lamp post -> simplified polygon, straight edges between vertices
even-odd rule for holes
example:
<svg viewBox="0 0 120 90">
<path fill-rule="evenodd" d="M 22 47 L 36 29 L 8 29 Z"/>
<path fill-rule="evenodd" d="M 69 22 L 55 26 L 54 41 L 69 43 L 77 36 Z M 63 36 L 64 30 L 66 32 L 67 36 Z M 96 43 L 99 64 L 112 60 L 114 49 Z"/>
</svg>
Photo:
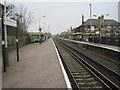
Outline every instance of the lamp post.
<svg viewBox="0 0 120 90">
<path fill-rule="evenodd" d="M 5 56 L 6 58 L 5 51 L 5 37 L 4 24 L 4 11 L 2 13 L 2 49 L 3 61 L 3 71 L 6 72 L 6 59 Z M 4 10 L 3 8 L 2 6 L 2 10 Z"/>
<path fill-rule="evenodd" d="M 41 26 L 41 21 L 40 23 L 41 19 L 41 18 L 45 18 L 47 16 L 43 16 L 39 18 L 39 29 L 40 33 L 42 29 Z"/>
<path fill-rule="evenodd" d="M 90 21 L 91 19 L 90 24 L 90 38 L 92 34 L 91 26 L 93 25 L 91 25 L 92 23 L 92 4 L 88 4 L 90 5 Z"/>
<path fill-rule="evenodd" d="M 16 14 L 16 20 L 17 24 L 16 31 L 16 45 L 17 57 L 17 62 L 19 62 L 19 40 L 18 35 L 18 31 L 19 19 L 23 16 Z"/>
<path fill-rule="evenodd" d="M 39 41 L 41 44 L 41 41 L 40 38 L 41 40 L 40 33 L 42 29 L 41 24 L 40 20 L 41 22 L 41 18 L 45 18 L 47 16 L 43 16 L 39 18 Z"/>
<path fill-rule="evenodd" d="M 107 16 L 109 16 L 109 14 L 107 14 L 99 16 L 98 15 L 99 23 L 99 29 L 100 41 L 101 44 L 101 27 L 103 21 L 104 23 L 104 18 L 102 18 L 106 15 Z M 97 17 L 97 15 L 94 15 L 92 16 Z"/>
</svg>

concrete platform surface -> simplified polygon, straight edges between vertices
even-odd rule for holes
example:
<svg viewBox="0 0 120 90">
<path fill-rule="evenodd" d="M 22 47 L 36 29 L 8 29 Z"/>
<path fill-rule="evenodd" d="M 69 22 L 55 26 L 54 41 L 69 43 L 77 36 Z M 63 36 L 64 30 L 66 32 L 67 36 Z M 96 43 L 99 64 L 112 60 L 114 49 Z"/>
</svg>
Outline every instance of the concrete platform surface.
<svg viewBox="0 0 120 90">
<path fill-rule="evenodd" d="M 59 61 L 57 57 L 57 55 L 55 51 L 52 39 L 50 39 L 41 44 L 37 43 L 24 46 L 20 48 L 20 62 L 16 62 L 16 51 L 14 50 L 10 51 L 9 54 L 10 65 L 7 69 L 7 72 L 3 73 L 3 83 L 2 87 L 5 88 L 66 88 L 66 82 L 65 82 L 63 74 L 60 66 Z"/>
<path fill-rule="evenodd" d="M 103 44 L 90 42 L 80 41 L 73 40 L 69 39 L 61 38 L 59 39 L 67 40 L 73 42 L 84 44 L 86 44 L 98 47 L 109 49 L 115 51 L 120 52 L 120 46 L 116 46 Z"/>
</svg>

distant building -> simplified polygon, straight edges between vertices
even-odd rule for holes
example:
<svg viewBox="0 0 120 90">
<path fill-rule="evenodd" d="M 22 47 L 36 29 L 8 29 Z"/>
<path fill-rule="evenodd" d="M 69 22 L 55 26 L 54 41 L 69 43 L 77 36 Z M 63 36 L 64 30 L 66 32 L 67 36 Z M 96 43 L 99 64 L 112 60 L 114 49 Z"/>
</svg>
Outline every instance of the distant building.
<svg viewBox="0 0 120 90">
<path fill-rule="evenodd" d="M 108 35 L 109 37 L 109 34 L 113 33 L 116 34 L 117 32 L 117 30 L 119 23 L 113 19 L 102 19 L 100 23 L 100 19 L 89 19 L 87 20 L 81 25 L 80 26 L 73 29 L 75 33 L 79 32 L 80 33 L 96 33 L 96 34 L 98 33 L 102 33 L 103 37 L 104 36 Z M 90 26 L 91 24 L 91 28 L 90 30 Z M 101 26 L 100 24 L 101 22 Z"/>
</svg>

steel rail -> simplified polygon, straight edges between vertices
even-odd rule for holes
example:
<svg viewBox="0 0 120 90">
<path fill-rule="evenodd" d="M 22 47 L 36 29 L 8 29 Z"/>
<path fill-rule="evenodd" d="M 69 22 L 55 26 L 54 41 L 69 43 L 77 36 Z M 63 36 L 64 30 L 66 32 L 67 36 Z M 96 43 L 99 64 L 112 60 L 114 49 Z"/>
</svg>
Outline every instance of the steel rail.
<svg viewBox="0 0 120 90">
<path fill-rule="evenodd" d="M 61 59 L 64 67 L 69 77 L 69 79 L 72 83 L 71 84 L 73 90 L 79 90 L 79 87 L 70 69 L 65 62 L 61 54 L 55 41 L 54 39 L 54 42 L 55 44 Z"/>
<path fill-rule="evenodd" d="M 68 50 L 77 58 L 83 63 L 85 64 L 83 65 L 85 65 L 90 69 L 103 81 L 105 85 L 108 85 L 106 86 L 111 88 L 109 89 L 116 89 L 114 90 L 120 89 L 120 87 L 113 82 L 99 71 L 93 67 L 93 66 L 88 63 L 82 58 L 78 56 L 75 52 L 75 49 L 74 51 L 70 49 L 72 47 L 70 47 L 63 43 L 67 48 L 67 50 Z M 109 70 L 111 71 L 110 68 Z M 73 49 L 74 48 L 72 48 L 72 49 Z M 102 64 L 102 66 L 103 66 L 103 65 Z M 106 68 L 106 67 L 105 66 L 105 68 Z M 107 69 L 108 69 L 108 68 L 107 67 Z M 114 73 L 114 72 L 113 71 L 113 73 Z M 115 74 L 116 74 L 116 73 L 115 72 Z M 118 75 L 118 74 L 117 73 L 117 75 Z"/>
</svg>

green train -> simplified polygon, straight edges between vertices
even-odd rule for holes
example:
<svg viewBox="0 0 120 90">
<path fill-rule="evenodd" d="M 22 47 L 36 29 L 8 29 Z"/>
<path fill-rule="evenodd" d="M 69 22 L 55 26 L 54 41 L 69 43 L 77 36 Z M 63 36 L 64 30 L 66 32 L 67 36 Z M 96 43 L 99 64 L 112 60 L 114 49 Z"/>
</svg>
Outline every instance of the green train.
<svg viewBox="0 0 120 90">
<path fill-rule="evenodd" d="M 35 42 L 35 38 L 34 37 L 30 37 L 30 42 L 33 43 Z"/>
<path fill-rule="evenodd" d="M 42 33 L 37 32 L 33 33 L 35 32 L 31 32 L 30 34 L 29 32 L 29 36 L 30 36 L 28 40 L 30 43 L 41 42 L 39 41 L 43 42 L 51 37 L 51 33 L 44 33 L 40 32 Z"/>
</svg>

